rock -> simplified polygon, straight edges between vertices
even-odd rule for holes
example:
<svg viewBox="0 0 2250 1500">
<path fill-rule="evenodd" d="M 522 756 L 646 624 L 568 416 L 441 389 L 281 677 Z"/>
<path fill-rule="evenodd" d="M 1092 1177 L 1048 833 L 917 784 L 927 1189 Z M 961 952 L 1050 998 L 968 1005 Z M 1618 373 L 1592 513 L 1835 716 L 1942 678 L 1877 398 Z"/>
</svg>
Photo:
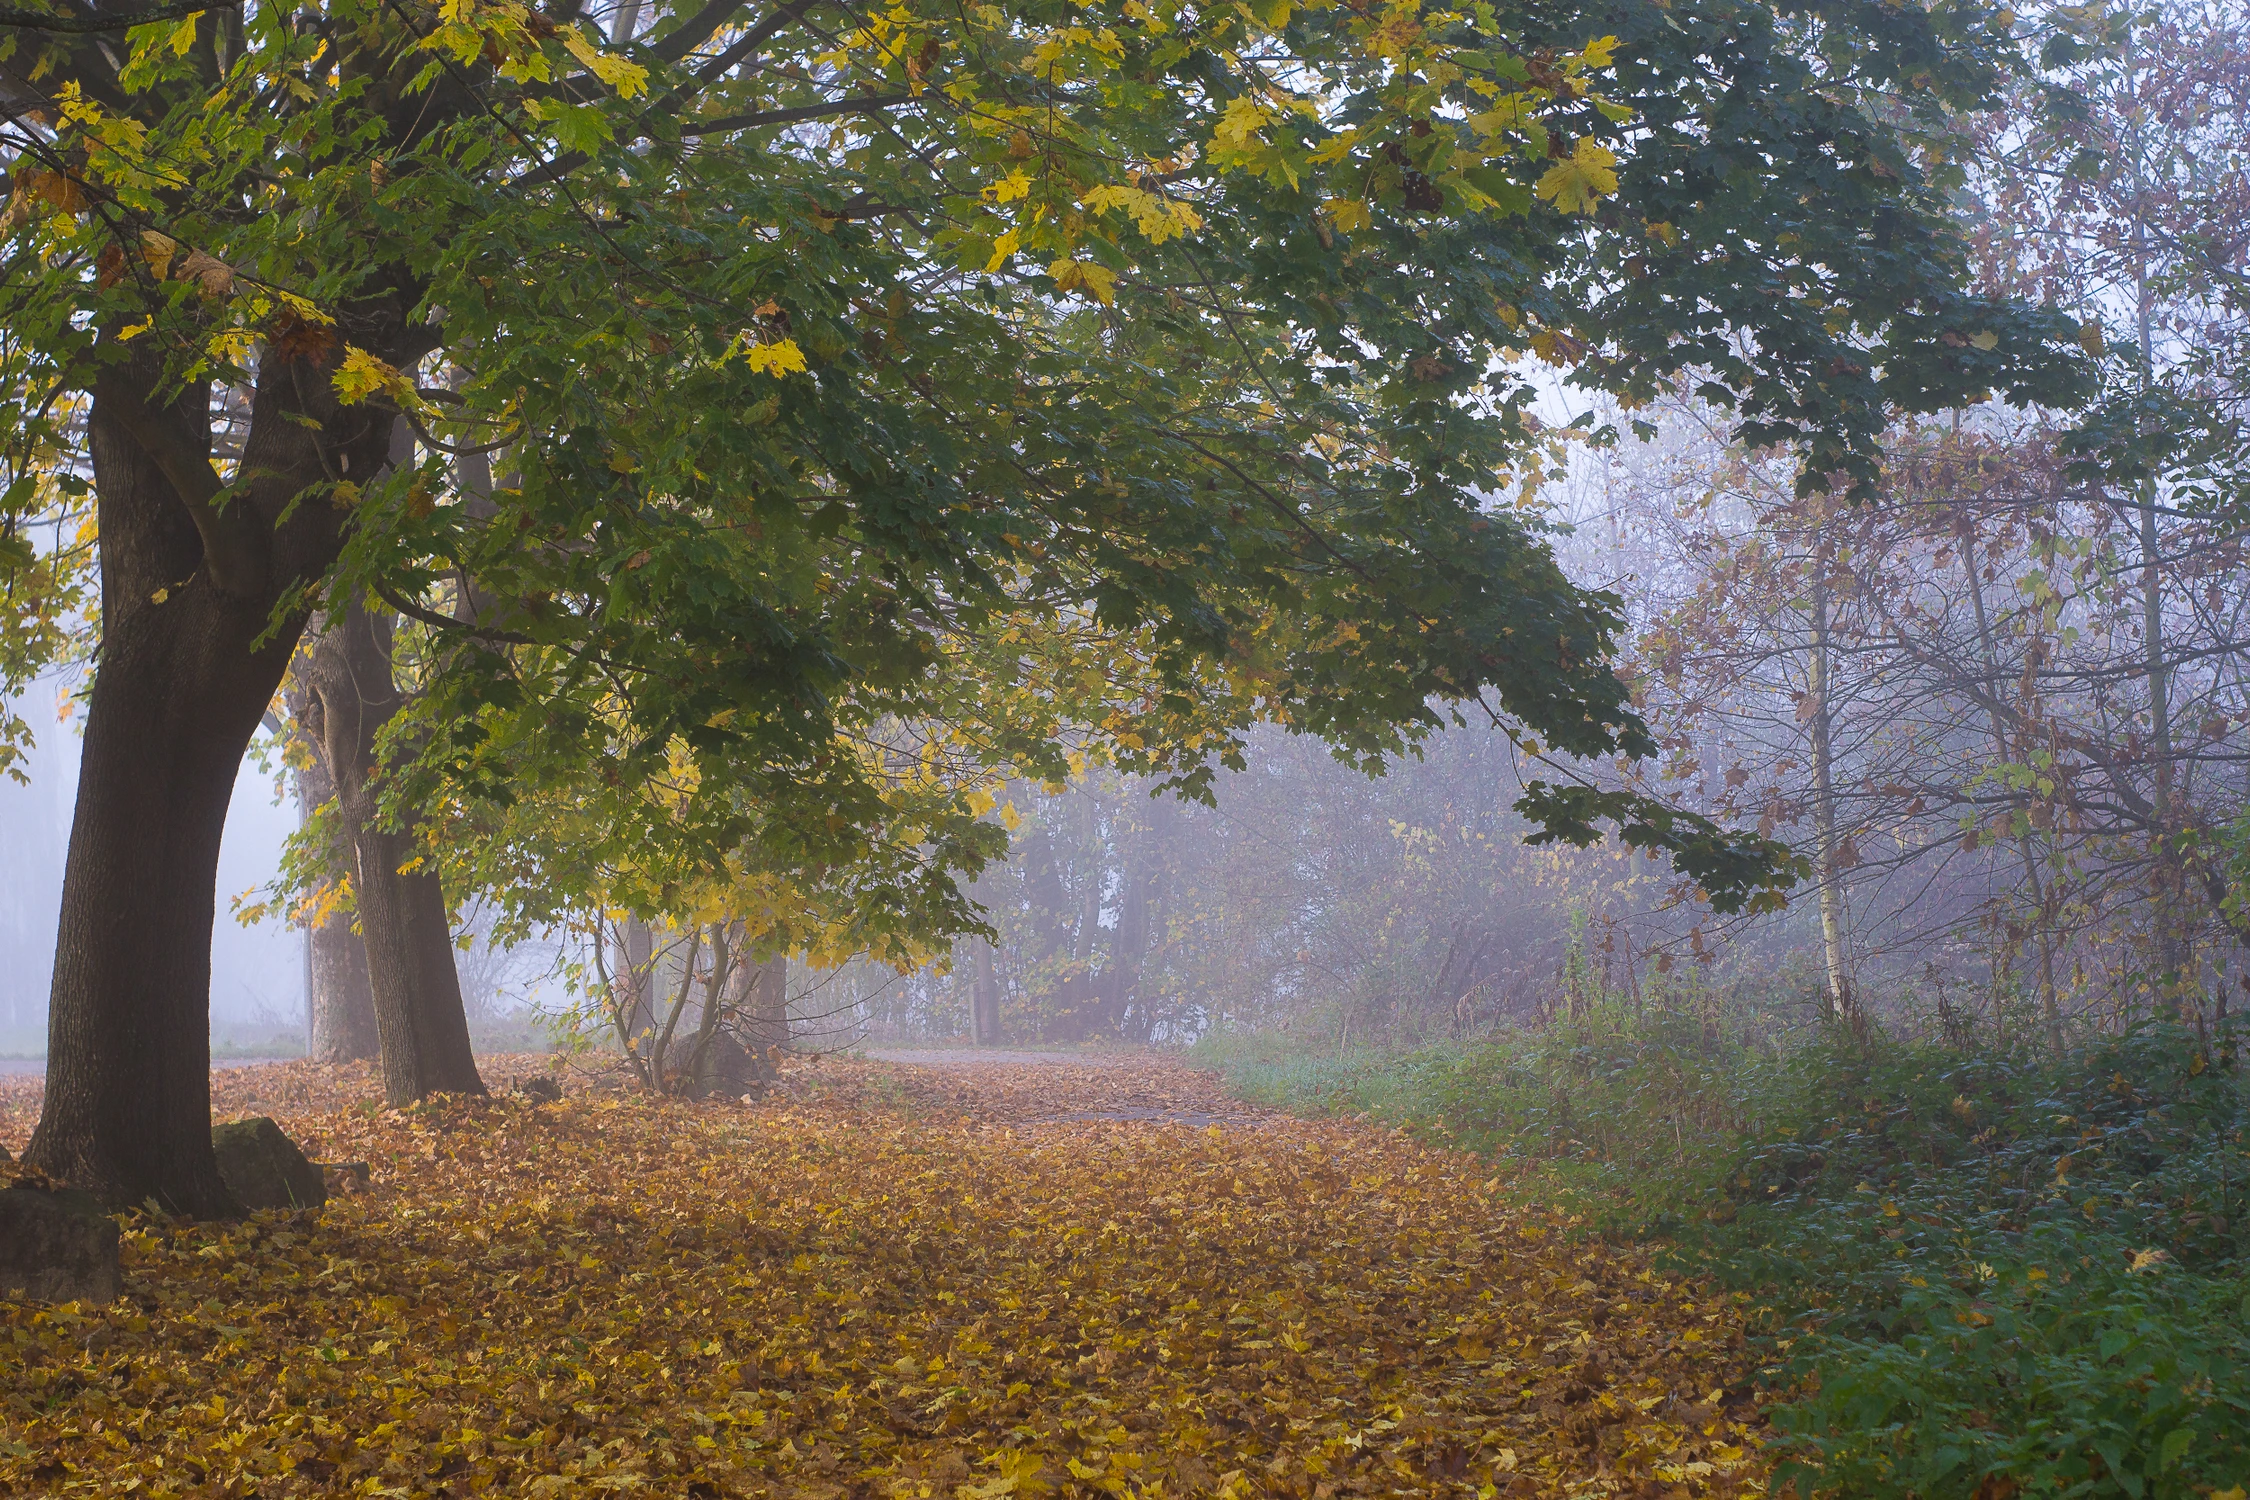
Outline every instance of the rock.
<svg viewBox="0 0 2250 1500">
<path fill-rule="evenodd" d="M 535 1103 L 559 1101 L 564 1095 L 560 1083 L 550 1076 L 533 1075 L 520 1080 L 516 1086 L 515 1093 Z"/>
<path fill-rule="evenodd" d="M 106 1305 L 121 1294 L 120 1230 L 92 1195 L 74 1190 L 19 1185 L 0 1191 L 0 1295 L 55 1302 L 76 1301 Z"/>
<path fill-rule="evenodd" d="M 270 1118 L 256 1117 L 214 1126 L 213 1144 L 222 1178 L 233 1196 L 250 1210 L 318 1207 L 327 1200 L 327 1189 L 321 1170 L 313 1165 Z"/>
<path fill-rule="evenodd" d="M 696 1098 L 735 1098 L 763 1092 L 763 1076 L 758 1066 L 758 1058 L 735 1037 L 723 1031 L 716 1034 L 700 1058 L 690 1092 Z"/>
</svg>

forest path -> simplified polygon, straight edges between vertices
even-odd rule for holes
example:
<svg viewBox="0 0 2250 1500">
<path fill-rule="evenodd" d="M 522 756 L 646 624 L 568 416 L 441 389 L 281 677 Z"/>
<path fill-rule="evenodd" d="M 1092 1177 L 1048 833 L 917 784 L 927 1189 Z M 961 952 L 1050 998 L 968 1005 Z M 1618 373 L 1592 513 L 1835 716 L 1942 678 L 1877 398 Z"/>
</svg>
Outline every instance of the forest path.
<svg viewBox="0 0 2250 1500">
<path fill-rule="evenodd" d="M 869 1049 L 864 1058 L 885 1068 L 875 1076 L 919 1108 L 957 1115 L 964 1123 L 1028 1126 L 1104 1122 L 1239 1126 L 1282 1116 L 1228 1095 L 1216 1073 L 1185 1066 L 1175 1054 L 1149 1051 L 1070 1052 L 1021 1049 Z M 834 1073 L 814 1067 L 799 1088 L 822 1088 Z"/>
<path fill-rule="evenodd" d="M 1464 1157 L 1357 1124 L 1303 1121 L 1246 1109 L 1176 1059 L 943 1068 L 845 1058 L 794 1066 L 777 1095 L 755 1105 L 657 1101 L 569 1072 L 562 1101 L 537 1105 L 516 1094 L 383 1111 L 369 1070 L 290 1064 L 213 1076 L 223 1112 L 268 1111 L 318 1158 L 370 1162 L 374 1187 L 317 1211 L 206 1225 L 137 1216 L 126 1228 L 127 1299 L 105 1310 L 0 1304 L 0 1493 L 254 1493 L 266 1500 L 333 1494 L 572 1496 L 621 1489 L 684 1500 L 993 1500 L 1000 1496 L 1752 1496 L 1763 1486 L 1734 1303 L 1654 1272 L 1640 1254 L 1584 1240 Z M 487 1058 L 496 1084 L 549 1063 Z"/>
</svg>

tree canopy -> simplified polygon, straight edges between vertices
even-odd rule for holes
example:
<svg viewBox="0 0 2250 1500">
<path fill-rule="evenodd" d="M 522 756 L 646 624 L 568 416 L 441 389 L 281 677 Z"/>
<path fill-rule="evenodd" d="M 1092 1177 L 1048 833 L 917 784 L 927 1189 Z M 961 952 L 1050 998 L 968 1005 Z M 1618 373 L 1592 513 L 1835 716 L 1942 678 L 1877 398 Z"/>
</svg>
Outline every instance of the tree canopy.
<svg viewBox="0 0 2250 1500">
<path fill-rule="evenodd" d="M 843 892 L 838 919 L 886 942 L 973 926 L 958 883 L 1002 846 L 980 778 L 916 773 L 909 760 L 1051 773 L 1066 738 L 1197 791 L 1258 721 L 1281 722 L 1373 766 L 1454 713 L 1502 717 L 1541 753 L 1645 756 L 1655 745 L 1609 665 L 1619 601 L 1566 578 L 1522 497 L 1552 454 L 1555 379 L 1636 404 L 1683 383 L 1733 413 L 1745 441 L 1796 448 L 1804 487 L 1869 485 L 1889 418 L 1983 395 L 2060 400 L 2081 384 L 2073 324 L 1963 292 L 1940 150 L 1918 134 L 1992 90 L 2006 28 L 1981 6 L 1289 4 L 735 5 L 594 16 L 479 0 L 340 0 L 325 7 L 15 13 L 7 33 L 11 197 L 4 289 L 13 521 L 92 479 L 102 551 L 101 649 L 73 862 L 56 996 L 120 992 L 91 926 L 104 882 L 137 879 L 168 955 L 159 986 L 181 1029 L 205 949 L 159 887 L 202 887 L 227 773 L 308 617 L 379 603 L 423 629 L 417 704 L 385 732 L 421 826 L 501 840 L 481 865 L 537 910 L 574 894 L 524 883 L 575 825 L 639 854 L 636 901 L 735 860 Z M 1800 867 L 1783 848 L 1638 794 L 1533 782 L 1522 805 L 1555 837 L 1586 842 L 1606 818 L 1729 908 L 1774 902 Z M 134 863 L 133 842 L 172 818 L 175 868 Z M 1025 673 L 1029 637 L 1068 641 L 1064 670 Z M 179 785 L 145 758 L 184 733 Z M 527 804 L 566 819 L 508 844 Z"/>
<path fill-rule="evenodd" d="M 369 592 L 458 641 L 430 657 L 425 764 L 459 791 L 501 802 L 553 779 L 662 780 L 685 747 L 703 797 L 687 799 L 708 855 L 761 825 L 786 859 L 870 859 L 884 792 L 837 735 L 957 713 L 959 645 L 1008 620 L 1075 620 L 1139 661 L 1128 692 L 1049 698 L 1049 717 L 1091 721 L 1129 761 L 1195 778 L 1256 718 L 1276 718 L 1372 759 L 1433 720 L 1432 700 L 1490 697 L 1545 744 L 1579 755 L 1649 748 L 1606 665 L 1614 602 L 1573 588 L 1503 495 L 1537 456 L 1539 375 L 1550 367 L 1631 398 L 1688 373 L 1739 409 L 1747 437 L 1803 444 L 1807 476 L 1865 476 L 1885 416 L 1997 386 L 2026 397 L 2067 387 L 2060 321 L 1961 295 L 1935 192 L 1898 130 L 1870 119 L 1870 89 L 1934 111 L 1991 85 L 1998 38 L 1975 10 L 1709 5 L 1544 11 L 1409 5 L 1207 9 L 1125 5 L 703 7 L 611 47 L 579 15 L 480 3 L 206 11 L 133 28 L 124 67 L 98 39 L 18 31 L 14 53 L 52 113 L 17 123 L 14 414 L 26 457 L 69 445 L 70 389 L 129 365 L 173 390 L 215 382 L 222 419 L 294 418 L 292 388 L 332 383 L 342 423 L 412 422 L 413 458 L 355 474 L 341 451 L 286 503 L 346 517 L 334 576 L 299 578 L 290 605 Z M 989 843 L 933 808 L 917 819 L 884 893 L 973 864 Z M 224 524 L 248 475 L 222 455 L 199 502 Z M 1036 762 L 1054 724 L 980 747 Z M 1704 841 L 1607 804 L 1658 844 Z M 464 485 L 465 453 L 494 455 L 497 483 Z M 1721 892 L 1755 876 L 1705 860 Z"/>
</svg>

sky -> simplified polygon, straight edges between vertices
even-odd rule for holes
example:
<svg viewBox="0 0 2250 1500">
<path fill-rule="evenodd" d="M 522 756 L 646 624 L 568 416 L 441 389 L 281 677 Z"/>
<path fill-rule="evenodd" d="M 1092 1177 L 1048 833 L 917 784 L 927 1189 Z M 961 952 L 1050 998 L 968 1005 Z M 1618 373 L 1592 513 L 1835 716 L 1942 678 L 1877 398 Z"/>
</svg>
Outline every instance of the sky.
<svg viewBox="0 0 2250 1500">
<path fill-rule="evenodd" d="M 0 1053 L 22 1054 L 42 1052 L 65 851 L 76 795 L 80 745 L 78 724 L 57 722 L 52 690 L 41 684 L 18 704 L 39 735 L 36 746 L 21 767 L 29 785 L 0 780 L 0 983 Z M 276 919 L 247 928 L 230 911 L 231 898 L 270 880 L 278 866 L 281 844 L 298 816 L 292 799 L 277 800 L 274 774 L 247 760 L 236 782 L 220 859 L 218 912 L 213 935 L 212 1015 L 214 1028 L 253 1036 L 280 1029 L 301 1033 L 304 1003 L 303 939 Z"/>
</svg>

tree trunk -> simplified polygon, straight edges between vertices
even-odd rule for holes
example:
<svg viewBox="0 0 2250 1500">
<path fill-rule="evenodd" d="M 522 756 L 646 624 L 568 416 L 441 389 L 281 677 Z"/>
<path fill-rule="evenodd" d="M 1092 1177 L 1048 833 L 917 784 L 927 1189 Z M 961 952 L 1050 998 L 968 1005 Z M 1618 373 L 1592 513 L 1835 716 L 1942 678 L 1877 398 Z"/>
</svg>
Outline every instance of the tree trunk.
<svg viewBox="0 0 2250 1500">
<path fill-rule="evenodd" d="M 1154 930 L 1155 916 L 1164 886 L 1173 809 L 1169 798 L 1158 798 L 1145 821 L 1122 814 L 1115 821 L 1125 853 L 1119 920 L 1110 945 L 1109 961 L 1101 978 L 1102 1024 L 1111 1034 L 1126 1036 L 1129 1013 L 1138 1016 L 1129 1033 L 1134 1040 L 1146 1042 L 1155 1024 L 1144 1003 L 1136 1014 L 1135 1005 L 1143 1000 L 1141 981 Z"/>
<path fill-rule="evenodd" d="M 356 606 L 328 623 L 311 651 L 304 675 L 318 705 L 315 726 L 336 784 L 340 812 L 353 840 L 355 886 L 380 1043 L 386 1098 L 394 1107 L 440 1092 L 485 1093 L 474 1059 L 454 959 L 449 914 L 439 879 L 414 831 L 386 826 L 378 805 L 377 735 L 406 704 L 393 674 L 389 620 Z"/>
<path fill-rule="evenodd" d="M 1816 866 L 1824 959 L 1832 1019 L 1856 1027 L 1860 1020 L 1849 973 L 1841 881 L 1841 853 L 1837 835 L 1832 743 L 1833 710 L 1830 698 L 1830 604 L 1828 574 L 1831 551 L 1824 536 L 1817 550 L 1811 600 L 1813 636 L 1808 685 L 1814 779 Z"/>
<path fill-rule="evenodd" d="M 161 350 L 135 350 L 95 379 L 88 429 L 101 543 L 102 639 L 92 691 L 56 940 L 45 1097 L 27 1161 L 121 1206 L 153 1200 L 170 1211 L 210 1217 L 239 1211 L 218 1174 L 210 1138 L 209 984 L 217 857 L 236 772 L 289 661 L 304 617 L 275 614 L 280 602 L 331 567 L 340 546 L 337 509 L 304 493 L 330 475 L 377 470 L 388 434 L 335 404 L 328 374 L 337 352 L 276 349 L 265 354 L 237 484 L 229 491 L 213 466 L 209 390 L 193 383 L 168 406 L 151 404 L 165 384 Z"/>
<path fill-rule="evenodd" d="M 2163 564 L 2156 480 L 2151 476 L 2137 482 L 2138 537 L 2141 554 L 2143 661 L 2149 691 L 2149 742 L 2153 765 L 2154 862 L 2151 883 L 2153 944 L 2160 1000 L 2176 1019 L 2185 1019 L 2192 950 L 2184 920 L 2185 869 L 2174 839 L 2176 776 L 2165 619 Z M 2153 329 L 2156 297 L 2151 288 L 2148 198 L 2140 111 L 2132 114 L 2126 152 L 2132 201 L 2131 243 L 2133 255 L 2136 335 L 2144 397 L 2155 360 Z M 2125 68 L 2137 94 L 2143 62 L 2130 24 L 2125 33 Z"/>
<path fill-rule="evenodd" d="M 625 918 L 620 931 L 620 971 L 630 998 L 622 1013 L 621 1031 L 628 1047 L 635 1048 L 654 1024 L 653 994 L 657 985 L 655 940 L 652 928 L 637 918 Z"/>
<path fill-rule="evenodd" d="M 2052 913 L 2030 832 L 2024 831 L 2017 839 L 2019 857 L 2036 913 L 2041 1017 L 2049 1051 L 2059 1056 L 2064 1048 L 2054 961 Z M 2011 746 L 2000 702 L 1998 654 L 1975 560 L 1975 527 L 1965 522 L 1961 530 L 1961 558 L 1971 595 L 1987 689 L 1988 717 L 1998 760 L 2009 762 Z"/>
<path fill-rule="evenodd" d="M 995 969 L 993 947 L 988 943 L 978 939 L 974 945 L 974 968 L 971 993 L 972 1011 L 972 1041 L 976 1046 L 989 1047 L 1001 1045 L 1000 988 Z"/>
<path fill-rule="evenodd" d="M 336 909 L 328 890 L 315 894 L 315 909 L 322 913 L 307 935 L 310 1026 L 309 1055 L 316 1061 L 331 1063 L 354 1061 L 379 1056 L 379 1040 L 365 948 L 348 912 Z M 301 822 L 309 823 L 316 810 L 335 798 L 335 786 L 317 742 L 308 763 L 296 773 Z M 331 820 L 325 872 L 330 883 L 347 880 L 355 862 L 352 844 L 337 820 Z M 287 689 L 292 716 L 304 724 L 310 698 L 301 685 Z"/>
<path fill-rule="evenodd" d="M 211 1153 L 209 1081 L 209 986 L 217 855 L 236 773 L 288 657 L 286 643 L 251 651 L 267 613 L 223 598 L 196 579 L 156 607 L 114 609 L 119 576 L 143 571 L 107 564 L 128 546 L 112 516 L 121 484 L 113 471 L 100 501 L 104 541 L 104 632 L 100 662 L 88 708 L 79 787 L 65 872 L 51 992 L 46 1101 L 27 1160 L 122 1207 L 152 1198 L 171 1212 L 211 1218 L 235 1211 Z M 195 571 L 193 528 L 184 537 L 146 538 L 187 556 L 174 579 Z M 144 471 L 138 484 L 162 482 Z"/>
<path fill-rule="evenodd" d="M 781 1058 L 793 1037 L 787 1002 L 787 956 L 779 954 L 757 965 L 752 979 L 745 1028 L 752 1062 L 761 1077 L 770 1079 L 778 1075 Z"/>
</svg>

